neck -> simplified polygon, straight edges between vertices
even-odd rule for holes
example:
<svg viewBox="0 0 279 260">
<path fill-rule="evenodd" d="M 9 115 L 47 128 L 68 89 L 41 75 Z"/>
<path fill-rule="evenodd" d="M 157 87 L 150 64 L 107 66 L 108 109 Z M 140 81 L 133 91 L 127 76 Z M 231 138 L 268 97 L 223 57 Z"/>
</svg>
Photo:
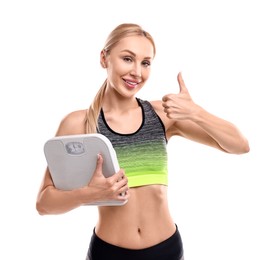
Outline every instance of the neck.
<svg viewBox="0 0 279 260">
<path fill-rule="evenodd" d="M 138 107 L 138 103 L 135 96 L 128 97 L 124 97 L 118 94 L 117 92 L 111 93 L 111 91 L 107 91 L 104 96 L 102 108 L 104 112 L 109 112 L 113 110 L 115 112 L 122 112 L 127 111 L 131 109 L 136 108 Z"/>
</svg>

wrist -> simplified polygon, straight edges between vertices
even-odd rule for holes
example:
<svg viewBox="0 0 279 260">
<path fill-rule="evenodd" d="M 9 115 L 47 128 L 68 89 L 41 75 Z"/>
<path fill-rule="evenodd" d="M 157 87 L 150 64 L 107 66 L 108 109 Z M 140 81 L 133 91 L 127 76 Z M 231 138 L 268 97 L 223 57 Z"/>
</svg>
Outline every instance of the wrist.
<svg viewBox="0 0 279 260">
<path fill-rule="evenodd" d="M 204 113 L 205 115 L 205 110 L 201 107 L 200 106 L 195 104 L 195 105 L 190 114 L 190 118 L 189 119 L 196 123 L 198 123 L 204 120 L 205 117 Z"/>
<path fill-rule="evenodd" d="M 95 192 L 92 191 L 92 188 L 90 188 L 87 186 L 81 188 L 76 190 L 76 198 L 78 199 L 77 203 L 79 203 L 81 205 L 92 203 L 96 202 L 97 198 Z"/>
</svg>

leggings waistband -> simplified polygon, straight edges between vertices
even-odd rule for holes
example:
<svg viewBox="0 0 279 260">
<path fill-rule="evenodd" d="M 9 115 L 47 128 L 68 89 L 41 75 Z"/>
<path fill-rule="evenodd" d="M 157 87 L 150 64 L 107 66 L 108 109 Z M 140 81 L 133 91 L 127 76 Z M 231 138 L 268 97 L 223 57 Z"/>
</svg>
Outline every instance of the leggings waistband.
<svg viewBox="0 0 279 260">
<path fill-rule="evenodd" d="M 91 239 L 86 260 L 108 260 L 112 259 L 117 260 L 158 260 L 183 260 L 183 246 L 180 234 L 177 227 L 175 233 L 170 237 L 164 241 L 156 245 L 147 248 L 141 249 L 129 249 L 113 245 L 104 241 L 97 236 L 94 228 L 94 232 Z"/>
</svg>

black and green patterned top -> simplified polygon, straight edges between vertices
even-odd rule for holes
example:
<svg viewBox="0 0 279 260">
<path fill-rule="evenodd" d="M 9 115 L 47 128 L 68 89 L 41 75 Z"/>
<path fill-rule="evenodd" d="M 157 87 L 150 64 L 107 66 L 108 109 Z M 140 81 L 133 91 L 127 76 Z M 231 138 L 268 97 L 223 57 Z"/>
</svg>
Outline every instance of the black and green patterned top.
<svg viewBox="0 0 279 260">
<path fill-rule="evenodd" d="M 120 134 L 109 128 L 102 109 L 98 121 L 98 132 L 106 136 L 111 142 L 116 152 L 120 167 L 124 169 L 127 177 L 128 177 L 128 186 L 133 187 L 156 184 L 168 185 L 167 151 L 166 146 L 167 142 L 165 134 L 165 128 L 161 120 L 154 110 L 150 103 L 137 98 L 138 103 L 142 110 L 142 123 L 140 127 L 136 132 L 129 134 Z"/>
</svg>

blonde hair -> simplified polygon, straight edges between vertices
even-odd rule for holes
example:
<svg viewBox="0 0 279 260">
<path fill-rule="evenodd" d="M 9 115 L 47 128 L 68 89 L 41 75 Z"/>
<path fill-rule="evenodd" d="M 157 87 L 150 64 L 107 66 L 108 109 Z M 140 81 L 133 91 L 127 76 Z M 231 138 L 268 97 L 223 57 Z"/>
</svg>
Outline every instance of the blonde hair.
<svg viewBox="0 0 279 260">
<path fill-rule="evenodd" d="M 153 46 L 154 52 L 154 57 L 156 53 L 156 49 L 154 41 L 151 35 L 147 32 L 142 29 L 139 25 L 130 23 L 124 23 L 116 27 L 109 35 L 105 43 L 103 50 L 106 55 L 110 53 L 111 49 L 122 39 L 129 36 L 144 36 L 150 41 Z M 104 95 L 106 90 L 107 84 L 107 79 L 106 79 L 97 93 L 93 101 L 88 109 L 86 114 L 85 127 L 86 133 L 96 133 L 98 128 L 98 119 L 101 109 Z"/>
</svg>

